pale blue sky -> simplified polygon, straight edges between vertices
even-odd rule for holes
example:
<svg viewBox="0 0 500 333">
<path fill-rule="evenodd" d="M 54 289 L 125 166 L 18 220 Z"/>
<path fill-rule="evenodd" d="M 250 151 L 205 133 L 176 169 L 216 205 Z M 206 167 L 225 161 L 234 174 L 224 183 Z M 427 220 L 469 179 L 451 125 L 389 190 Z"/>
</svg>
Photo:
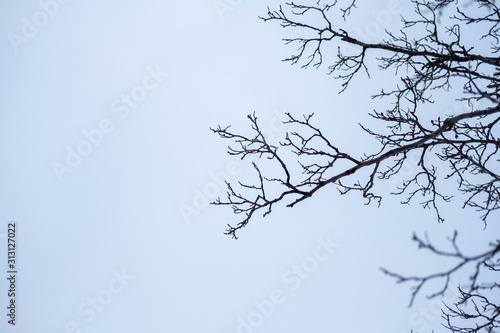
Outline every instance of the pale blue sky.
<svg viewBox="0 0 500 333">
<path fill-rule="evenodd" d="M 424 267 L 439 267 L 439 262 L 424 263 L 411 240 L 412 231 L 428 232 L 438 240 L 448 236 L 457 224 L 467 227 L 470 239 L 485 237 L 482 224 L 473 222 L 478 215 L 457 210 L 458 205 L 445 207 L 449 223 L 438 225 L 431 211 L 422 211 L 418 206 L 400 207 L 398 198 L 388 198 L 380 208 L 363 205 L 363 200 L 355 195 L 340 197 L 332 187 L 290 210 L 278 205 L 267 218 L 256 217 L 235 242 L 223 234 L 226 224 L 238 221 L 228 208 L 204 207 L 186 221 L 179 208 L 192 204 L 196 194 L 214 181 L 209 174 L 224 171 L 229 163 L 237 163 L 238 173 L 232 180 L 251 176 L 254 168 L 225 154 L 227 143 L 210 133 L 209 127 L 232 124 L 237 128 L 248 130 L 247 114 L 255 112 L 264 125 L 272 124 L 277 113 L 287 110 L 297 115 L 313 112 L 335 142 L 359 152 L 369 145 L 361 144 L 358 124 L 379 102 L 368 97 L 395 76 L 391 73 L 374 74 L 371 81 L 361 74 L 346 93 L 339 95 L 340 83 L 325 74 L 327 68 L 303 70 L 281 62 L 293 49 L 282 45 L 283 28 L 257 20 L 268 4 L 275 7 L 282 2 L 233 1 L 233 10 L 218 16 L 212 0 L 182 2 L 146 0 L 91 2 L 71 1 L 62 5 L 43 27 L 16 52 L 8 40 L 9 33 L 21 34 L 24 16 L 30 20 L 42 10 L 38 1 L 17 2 L 0 2 L 0 90 L 0 150 L 3 156 L 0 172 L 0 233 L 5 232 L 7 221 L 18 220 L 18 313 L 16 329 L 7 324 L 2 311 L 0 331 L 15 332 L 160 332 L 238 332 L 239 318 L 247 320 L 256 309 L 255 303 L 270 299 L 273 290 L 283 291 L 282 301 L 254 332 L 400 332 L 440 326 L 437 314 L 424 320 L 418 309 L 428 309 L 430 302 L 420 297 L 413 309 L 406 309 L 410 294 L 407 286 L 399 286 L 379 271 L 380 265 L 406 273 L 418 272 Z M 68 146 L 74 150 L 85 137 L 83 132 L 97 129 L 103 120 L 113 127 L 81 162 L 59 181 L 51 165 L 65 162 Z M 124 94 L 141 93 L 140 87 L 154 68 L 167 73 L 137 106 L 122 120 L 112 107 L 117 99 L 121 103 Z M 329 236 L 338 246 L 292 291 L 289 269 L 313 258 L 318 245 Z M 389 2 L 362 4 L 354 26 L 363 27 L 374 19 L 369 10 L 383 10 Z M 106 305 L 90 319 L 90 300 L 99 296 Z M 5 280 L 0 285 L 1 304 L 7 301 Z M 120 285 L 121 270 L 134 277 Z M 452 105 L 442 103 L 444 111 Z"/>
</svg>

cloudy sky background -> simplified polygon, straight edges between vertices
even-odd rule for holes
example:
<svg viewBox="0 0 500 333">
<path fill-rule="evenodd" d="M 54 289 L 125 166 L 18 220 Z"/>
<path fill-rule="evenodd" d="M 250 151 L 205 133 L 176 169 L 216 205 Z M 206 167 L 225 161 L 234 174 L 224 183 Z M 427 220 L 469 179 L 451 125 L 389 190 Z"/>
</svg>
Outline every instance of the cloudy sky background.
<svg viewBox="0 0 500 333">
<path fill-rule="evenodd" d="M 382 266 L 406 274 L 435 271 L 444 263 L 419 251 L 410 240 L 413 232 L 427 233 L 438 243 L 458 228 L 464 237 L 463 246 L 470 251 L 496 233 L 493 225 L 485 232 L 475 213 L 459 210 L 459 203 L 443 207 L 447 223 L 437 224 L 433 213 L 416 205 L 400 207 L 398 198 L 386 198 L 381 207 L 365 206 L 359 195 L 339 196 L 335 188 L 326 188 L 293 209 L 277 206 L 267 218 L 255 217 L 236 242 L 223 234 L 226 224 L 239 222 L 230 209 L 205 205 L 203 192 L 224 194 L 212 175 L 232 171 L 231 181 L 252 177 L 253 167 L 226 154 L 227 143 L 209 131 L 209 127 L 231 124 L 242 131 L 249 131 L 248 114 L 254 112 L 275 141 L 286 132 L 274 124 L 285 110 L 297 116 L 314 112 L 316 121 L 333 141 L 359 154 L 371 146 L 357 124 L 366 120 L 366 113 L 383 104 L 368 97 L 395 79 L 394 73 L 373 73 L 371 80 L 360 74 L 346 93 L 339 95 L 340 83 L 325 74 L 327 68 L 303 70 L 280 61 L 295 50 L 282 44 L 285 31 L 275 24 L 261 22 L 257 16 L 266 14 L 266 6 L 276 7 L 282 2 L 223 2 L 232 9 L 219 14 L 211 0 L 183 2 L 137 1 L 77 2 L 61 3 L 53 16 L 16 50 L 9 41 L 10 32 L 21 36 L 24 24 L 42 11 L 40 1 L 21 2 L 5 1 L 0 2 L 0 83 L 0 149 L 4 157 L 0 167 L 0 231 L 2 276 L 6 276 L 5 239 L 8 221 L 17 221 L 18 285 L 16 328 L 6 323 L 7 280 L 0 282 L 2 305 L 0 330 L 11 332 L 267 332 L 405 332 L 439 327 L 437 302 L 419 297 L 412 309 L 406 308 L 410 298 L 409 285 L 398 285 L 378 270 Z M 69 149 L 77 149 L 85 134 L 103 125 L 110 130 L 79 164 L 59 179 L 53 168 L 54 162 L 64 163 Z M 155 86 L 125 117 L 122 98 L 142 84 L 150 71 L 169 74 L 147 82 Z M 294 265 L 310 263 L 319 246 L 328 239 L 339 245 L 303 279 L 290 272 Z M 362 29 L 375 22 L 373 11 L 387 10 L 389 2 L 360 3 L 352 27 Z M 264 304 L 281 291 L 280 302 L 267 316 L 254 303 Z M 436 104 L 441 113 L 453 108 L 452 101 L 443 98 Z M 89 302 L 100 298 L 105 303 L 94 312 Z M 397 18 L 394 14 L 387 28 L 396 27 Z M 187 206 L 197 213 L 181 214 Z M 116 276 L 129 276 L 122 284 Z M 393 189 L 393 183 L 387 183 L 385 191 Z M 242 328 L 253 321 L 257 325 Z"/>
</svg>

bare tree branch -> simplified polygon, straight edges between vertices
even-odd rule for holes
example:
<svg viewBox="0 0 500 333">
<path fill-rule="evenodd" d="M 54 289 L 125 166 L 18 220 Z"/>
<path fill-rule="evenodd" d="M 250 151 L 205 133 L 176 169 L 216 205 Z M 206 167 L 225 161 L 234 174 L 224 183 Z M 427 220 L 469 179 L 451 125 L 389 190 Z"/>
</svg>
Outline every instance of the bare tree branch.
<svg viewBox="0 0 500 333">
<path fill-rule="evenodd" d="M 244 159 L 254 155 L 261 160 L 252 163 L 256 180 L 252 183 L 228 184 L 227 197 L 217 199 L 214 204 L 231 206 L 236 214 L 243 214 L 244 218 L 234 225 L 229 224 L 225 233 L 236 239 L 238 234 L 258 212 L 268 216 L 277 203 L 293 207 L 327 186 L 336 188 L 342 194 L 358 192 L 369 202 L 380 204 L 383 194 L 377 185 L 401 174 L 410 155 L 419 157 L 417 165 L 410 174 L 405 174 L 402 183 L 392 194 L 401 196 L 403 205 L 418 200 L 422 207 L 435 210 L 437 222 L 444 221 L 439 206 L 459 196 L 464 207 L 477 210 L 485 226 L 500 209 L 500 57 L 500 11 L 495 0 L 411 0 L 415 11 L 401 18 L 401 29 L 387 32 L 380 41 L 363 41 L 350 31 L 345 23 L 356 8 L 356 1 L 334 0 L 327 5 L 319 1 L 314 5 L 289 2 L 275 10 L 269 10 L 261 19 L 266 22 L 276 22 L 294 35 L 283 39 L 285 44 L 297 46 L 296 52 L 283 61 L 299 64 L 304 68 L 328 66 L 328 74 L 341 81 L 341 92 L 345 92 L 354 77 L 363 72 L 367 74 L 376 69 L 394 71 L 398 78 L 389 89 L 385 88 L 372 97 L 388 100 L 388 107 L 384 110 L 366 110 L 373 124 L 359 126 L 379 143 L 379 148 L 359 156 L 333 142 L 314 121 L 313 114 L 300 116 L 288 114 L 284 124 L 288 131 L 279 144 L 273 145 L 266 140 L 254 115 L 249 115 L 252 133 L 246 136 L 221 125 L 211 130 L 222 138 L 232 140 L 227 153 Z M 435 274 L 406 276 L 383 269 L 385 273 L 402 282 L 413 283 L 410 306 L 421 291 L 431 285 L 430 281 L 441 281 L 441 286 L 427 297 L 438 297 L 451 287 L 451 277 L 471 271 L 469 283 L 458 286 L 461 297 L 456 303 L 443 309 L 444 327 L 453 332 L 499 332 L 499 282 L 485 282 L 484 272 L 497 273 L 500 268 L 500 240 L 489 244 L 487 249 L 474 255 L 462 254 L 455 234 L 450 240 L 452 251 L 445 251 L 414 235 L 418 246 L 438 256 L 454 259 L 456 263 Z M 445 115 L 435 108 L 433 93 L 446 94 L 453 89 L 464 92 L 455 100 L 464 107 Z M 477 37 L 472 42 L 465 32 L 472 27 Z M 377 124 L 383 124 L 385 129 L 375 130 Z"/>
</svg>

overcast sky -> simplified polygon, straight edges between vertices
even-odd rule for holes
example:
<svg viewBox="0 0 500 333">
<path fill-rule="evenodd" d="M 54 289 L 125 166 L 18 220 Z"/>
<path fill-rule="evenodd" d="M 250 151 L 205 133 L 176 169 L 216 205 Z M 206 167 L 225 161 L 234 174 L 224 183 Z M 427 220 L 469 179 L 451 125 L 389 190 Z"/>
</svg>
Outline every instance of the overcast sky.
<svg viewBox="0 0 500 333">
<path fill-rule="evenodd" d="M 341 84 L 326 74 L 326 68 L 304 70 L 280 61 L 296 49 L 280 42 L 286 32 L 275 24 L 262 22 L 257 16 L 266 14 L 266 5 L 277 7 L 281 1 L 258 2 L 230 0 L 158 1 L 154 0 L 106 1 L 31 0 L 19 2 L 5 0 L 0 2 L 0 91 L 0 147 L 3 157 L 0 167 L 0 208 L 1 276 L 7 276 L 6 238 L 8 222 L 16 221 L 17 246 L 16 327 L 7 323 L 8 283 L 4 278 L 0 284 L 1 313 L 0 332 L 208 332 L 232 333 L 269 332 L 403 332 L 439 328 L 439 300 L 430 301 L 420 296 L 412 309 L 406 308 L 410 299 L 409 285 L 398 285 L 378 269 L 382 266 L 408 275 L 440 268 L 441 262 L 418 251 L 411 241 L 412 232 L 427 233 L 439 243 L 456 228 L 463 230 L 465 245 L 488 238 L 476 214 L 459 210 L 459 204 L 445 206 L 446 223 L 438 224 L 433 213 L 416 205 L 400 206 L 398 198 L 387 198 L 380 207 L 364 205 L 359 195 L 339 196 L 335 188 L 326 188 L 291 210 L 279 204 L 268 217 L 256 216 L 235 241 L 223 234 L 227 223 L 239 222 L 228 207 L 210 207 L 207 203 L 223 193 L 222 180 L 236 181 L 252 175 L 252 166 L 226 154 L 227 143 L 208 130 L 220 124 L 244 131 L 250 130 L 247 115 L 254 112 L 273 141 L 284 137 L 285 131 L 278 121 L 286 111 L 298 115 L 314 112 L 316 121 L 336 143 L 358 153 L 371 147 L 358 125 L 372 109 L 383 104 L 368 97 L 396 78 L 393 73 L 375 73 L 370 80 L 361 74 L 348 91 L 338 96 Z M 353 26 L 374 40 L 382 38 L 376 29 L 396 27 L 398 13 L 409 9 L 406 3 L 395 1 L 361 2 Z M 387 23 L 379 23 L 377 13 L 392 10 Z M 454 108 L 452 102 L 441 101 L 442 111 Z M 387 191 L 394 188 L 394 183 L 387 183 Z"/>
</svg>

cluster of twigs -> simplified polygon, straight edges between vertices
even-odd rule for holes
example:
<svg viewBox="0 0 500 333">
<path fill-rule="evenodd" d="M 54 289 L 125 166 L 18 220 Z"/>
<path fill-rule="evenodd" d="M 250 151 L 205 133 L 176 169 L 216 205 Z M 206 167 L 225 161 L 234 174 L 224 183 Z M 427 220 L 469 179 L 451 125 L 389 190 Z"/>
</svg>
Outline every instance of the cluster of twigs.
<svg viewBox="0 0 500 333">
<path fill-rule="evenodd" d="M 393 70 L 402 77 L 391 90 L 383 90 L 373 98 L 388 98 L 391 102 L 388 110 L 368 112 L 373 121 L 385 123 L 386 131 L 376 131 L 362 124 L 362 129 L 379 141 L 379 150 L 358 157 L 332 142 L 314 122 L 312 114 L 298 117 L 288 113 L 284 124 L 290 128 L 280 144 L 274 145 L 267 141 L 260 128 L 255 114 L 249 116 L 252 134 L 248 135 L 233 132 L 230 127 L 217 127 L 211 131 L 236 143 L 229 146 L 229 153 L 243 159 L 251 155 L 270 160 L 276 166 L 272 175 L 265 174 L 258 163 L 252 162 L 256 175 L 255 183 L 228 184 L 227 197 L 215 200 L 214 205 L 230 205 L 236 214 L 243 214 L 243 219 L 235 225 L 228 225 L 227 234 L 237 239 L 237 233 L 260 211 L 264 216 L 272 212 L 273 206 L 283 201 L 289 208 L 308 198 L 327 185 L 335 186 L 342 194 L 358 191 L 369 202 L 380 202 L 382 198 L 374 185 L 399 174 L 411 153 L 419 154 L 418 164 L 412 175 L 406 177 L 395 194 L 404 196 L 403 204 L 423 196 L 422 206 L 434 209 L 438 221 L 444 221 L 438 207 L 453 198 L 439 187 L 437 170 L 447 170 L 444 181 L 456 181 L 456 190 L 463 194 L 463 208 L 470 207 L 481 212 L 481 218 L 485 225 L 489 217 L 500 208 L 500 77 L 499 38 L 500 11 L 493 0 L 448 1 L 413 0 L 414 14 L 402 19 L 402 28 L 395 32 L 385 32 L 385 38 L 375 43 L 363 41 L 342 28 L 342 24 L 356 6 L 355 0 L 344 3 L 337 0 L 330 4 L 307 5 L 290 2 L 261 18 L 265 21 L 277 21 L 282 27 L 296 31 L 299 37 L 284 39 L 285 43 L 299 46 L 297 52 L 285 60 L 293 64 L 318 67 L 328 62 L 328 73 L 342 81 L 342 91 L 346 90 L 355 76 L 363 71 L 369 75 L 373 61 L 377 61 L 379 70 Z M 459 289 L 462 298 L 453 306 L 448 306 L 443 315 L 447 322 L 446 327 L 453 332 L 494 332 L 500 325 L 499 295 L 500 286 L 497 282 L 478 284 L 478 278 L 485 269 L 498 273 L 500 242 L 492 243 L 487 251 L 474 256 L 466 256 L 459 249 L 455 235 L 451 240 L 454 252 L 442 251 L 415 236 L 420 248 L 431 250 L 435 255 L 455 258 L 459 262 L 448 270 L 424 277 L 406 277 L 383 270 L 401 282 L 415 282 L 411 302 L 427 281 L 444 278 L 444 287 L 430 296 L 440 296 L 447 289 L 451 276 L 466 266 L 474 266 L 470 285 Z M 455 114 L 441 115 L 433 109 L 432 91 L 446 92 L 458 85 L 465 92 L 459 100 L 465 107 Z M 481 45 L 490 46 L 478 54 L 476 45 L 468 45 L 462 35 L 462 29 L 472 27 L 478 30 Z M 337 48 L 337 53 L 326 58 L 324 48 L 332 42 Z M 470 326 L 452 324 L 456 317 L 469 320 Z M 340 23 L 330 18 L 332 13 L 340 13 Z M 285 158 L 290 151 L 297 156 L 293 161 Z M 298 162 L 301 173 L 291 166 Z M 268 190 L 270 186 L 281 189 L 277 192 Z"/>
</svg>

